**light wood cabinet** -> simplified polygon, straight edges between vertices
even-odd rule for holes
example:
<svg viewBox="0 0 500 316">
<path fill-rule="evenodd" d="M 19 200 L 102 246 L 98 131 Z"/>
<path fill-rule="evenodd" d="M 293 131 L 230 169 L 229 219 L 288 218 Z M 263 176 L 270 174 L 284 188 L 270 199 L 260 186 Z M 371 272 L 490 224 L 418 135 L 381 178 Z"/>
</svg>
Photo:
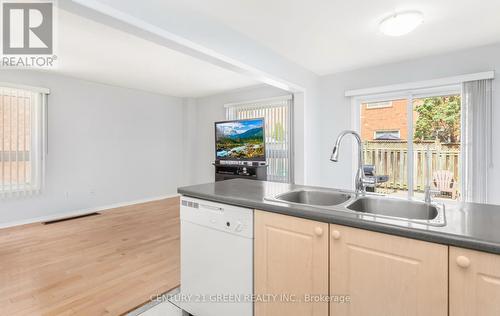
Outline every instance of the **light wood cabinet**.
<svg viewBox="0 0 500 316">
<path fill-rule="evenodd" d="M 361 315 L 382 316 L 402 316 L 406 315 L 423 316 L 446 316 L 448 311 L 448 250 L 447 246 L 358 229 L 330 224 L 330 295 L 350 295 L 350 303 L 330 303 L 330 316 L 357 316 Z"/>
<path fill-rule="evenodd" d="M 500 255 L 491 254 L 470 250 L 453 247 L 450 247 L 449 269 L 450 277 L 450 316 L 473 316 L 477 315 L 486 316 L 496 316 L 500 315 Z"/>
<path fill-rule="evenodd" d="M 458 248 L 354 228 L 302 219 L 263 211 L 255 211 L 254 288 L 258 299 L 255 305 L 255 316 L 360 316 L 364 315 L 379 316 L 496 316 L 500 315 L 500 255 Z M 302 300 L 309 295 L 328 297 L 333 302 L 306 302 Z"/>
<path fill-rule="evenodd" d="M 255 316 L 328 316 L 328 302 L 311 303 L 302 301 L 305 295 L 328 295 L 328 244 L 329 228 L 328 224 L 267 212 L 255 211 L 255 247 L 254 252 L 255 292 L 261 299 L 267 295 L 277 295 L 269 302 L 255 302 Z M 290 299 L 295 302 L 286 302 Z"/>
</svg>

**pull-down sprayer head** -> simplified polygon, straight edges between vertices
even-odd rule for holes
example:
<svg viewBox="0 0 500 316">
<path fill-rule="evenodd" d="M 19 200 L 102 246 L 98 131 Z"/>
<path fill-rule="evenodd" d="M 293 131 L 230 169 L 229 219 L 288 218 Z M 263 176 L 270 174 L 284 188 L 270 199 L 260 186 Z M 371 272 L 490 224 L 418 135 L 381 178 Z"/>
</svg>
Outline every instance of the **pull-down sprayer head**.
<svg viewBox="0 0 500 316">
<path fill-rule="evenodd" d="M 337 140 L 337 142 L 334 147 L 331 155 L 330 160 L 334 162 L 338 162 L 338 157 L 339 153 L 340 145 Z"/>
</svg>

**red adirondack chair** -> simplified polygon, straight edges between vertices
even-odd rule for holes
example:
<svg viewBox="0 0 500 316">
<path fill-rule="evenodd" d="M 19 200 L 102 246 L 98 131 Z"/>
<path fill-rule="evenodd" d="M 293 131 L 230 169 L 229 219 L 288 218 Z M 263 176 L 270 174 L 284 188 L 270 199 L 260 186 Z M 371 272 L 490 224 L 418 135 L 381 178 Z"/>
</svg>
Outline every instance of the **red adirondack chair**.
<svg viewBox="0 0 500 316">
<path fill-rule="evenodd" d="M 446 194 L 447 195 L 451 195 L 451 199 L 456 199 L 457 193 L 456 182 L 453 173 L 447 170 L 438 170 L 433 173 L 433 182 L 435 189 L 440 191 L 442 195 Z"/>
</svg>

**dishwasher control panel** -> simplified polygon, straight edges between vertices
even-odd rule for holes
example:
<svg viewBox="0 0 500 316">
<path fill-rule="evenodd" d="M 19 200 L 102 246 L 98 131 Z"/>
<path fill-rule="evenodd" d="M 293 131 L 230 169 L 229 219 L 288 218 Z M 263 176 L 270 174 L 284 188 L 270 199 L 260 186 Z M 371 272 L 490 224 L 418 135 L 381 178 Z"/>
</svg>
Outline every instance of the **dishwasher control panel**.
<svg viewBox="0 0 500 316">
<path fill-rule="evenodd" d="M 253 238 L 253 209 L 245 208 L 187 197 L 181 197 L 181 213 L 180 215 L 181 221 L 187 221 L 199 225 L 249 238 Z"/>
</svg>

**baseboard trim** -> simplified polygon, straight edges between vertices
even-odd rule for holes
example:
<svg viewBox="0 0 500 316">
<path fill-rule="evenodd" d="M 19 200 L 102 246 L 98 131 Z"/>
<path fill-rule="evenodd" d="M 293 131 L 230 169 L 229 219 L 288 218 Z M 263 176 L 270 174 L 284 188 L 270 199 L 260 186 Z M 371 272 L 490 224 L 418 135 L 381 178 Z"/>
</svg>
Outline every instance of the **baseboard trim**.
<svg viewBox="0 0 500 316">
<path fill-rule="evenodd" d="M 29 224 L 45 222 L 57 220 L 66 218 L 70 217 L 81 216 L 86 214 L 98 212 L 102 213 L 115 208 L 128 206 L 161 200 L 181 196 L 178 194 L 171 194 L 169 195 L 165 195 L 141 199 L 131 201 L 121 202 L 111 204 L 102 206 L 61 213 L 53 214 L 45 216 L 18 221 L 4 223 L 0 223 L 0 229 L 12 227 Z"/>
</svg>

